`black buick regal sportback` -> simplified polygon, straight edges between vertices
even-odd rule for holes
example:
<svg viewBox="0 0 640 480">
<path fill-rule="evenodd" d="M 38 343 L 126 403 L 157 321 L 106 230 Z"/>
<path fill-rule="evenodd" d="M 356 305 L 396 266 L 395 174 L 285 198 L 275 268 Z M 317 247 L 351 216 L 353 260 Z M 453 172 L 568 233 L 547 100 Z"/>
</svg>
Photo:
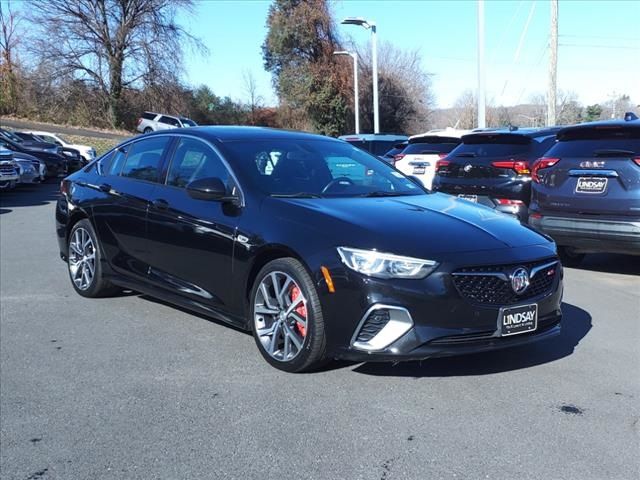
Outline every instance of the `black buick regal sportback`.
<svg viewBox="0 0 640 480">
<path fill-rule="evenodd" d="M 387 164 L 346 142 L 310 134 L 249 127 L 200 127 L 174 133 L 154 133 L 127 141 L 63 181 L 56 212 L 58 242 L 76 292 L 87 297 L 104 296 L 128 287 L 252 331 L 261 353 L 272 366 L 294 372 L 312 369 L 328 358 L 396 361 L 483 351 L 521 344 L 560 333 L 562 273 L 554 242 L 508 216 L 445 194 L 427 192 Z"/>
</svg>

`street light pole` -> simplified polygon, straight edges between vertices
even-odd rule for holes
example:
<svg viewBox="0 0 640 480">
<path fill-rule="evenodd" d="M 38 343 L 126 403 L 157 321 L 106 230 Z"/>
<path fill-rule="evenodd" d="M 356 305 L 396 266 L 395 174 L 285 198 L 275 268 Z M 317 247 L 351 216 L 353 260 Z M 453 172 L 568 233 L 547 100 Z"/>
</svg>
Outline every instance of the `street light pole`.
<svg viewBox="0 0 640 480">
<path fill-rule="evenodd" d="M 355 133 L 358 134 L 360 133 L 359 117 L 359 98 L 358 75 L 358 57 L 357 53 L 353 52 L 341 51 L 337 51 L 332 53 L 335 55 L 347 55 L 351 56 L 353 60 L 354 78 L 354 105 L 355 127 Z"/>
<path fill-rule="evenodd" d="M 372 46 L 372 64 L 373 86 L 373 98 L 374 120 L 374 134 L 380 133 L 379 104 L 378 77 L 377 41 L 377 29 L 375 23 L 370 22 L 372 34 L 371 38 Z"/>
<path fill-rule="evenodd" d="M 485 97 L 485 76 L 484 43 L 484 0 L 478 0 L 477 23 L 477 27 L 478 41 L 477 46 L 478 50 L 477 54 L 478 68 L 478 90 L 477 94 L 478 124 L 478 128 L 486 128 Z"/>
<path fill-rule="evenodd" d="M 372 47 L 372 65 L 373 87 L 373 102 L 374 124 L 374 133 L 379 133 L 380 129 L 379 108 L 378 76 L 377 41 L 377 28 L 375 22 L 358 17 L 348 17 L 341 22 L 341 24 L 350 25 L 359 25 L 366 29 L 371 29 L 372 35 L 371 39 Z"/>
</svg>

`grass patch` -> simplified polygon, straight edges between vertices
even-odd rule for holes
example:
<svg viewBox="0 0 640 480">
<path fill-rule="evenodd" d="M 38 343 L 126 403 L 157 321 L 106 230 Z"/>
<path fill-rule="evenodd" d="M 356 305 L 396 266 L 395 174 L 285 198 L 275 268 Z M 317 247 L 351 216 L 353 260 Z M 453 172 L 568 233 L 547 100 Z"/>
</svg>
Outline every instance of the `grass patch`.
<svg viewBox="0 0 640 480">
<path fill-rule="evenodd" d="M 98 157 L 104 153 L 115 146 L 122 142 L 125 139 L 106 139 L 100 138 L 75 135 L 63 134 L 62 136 L 68 141 L 72 143 L 91 146 L 96 150 Z"/>
</svg>

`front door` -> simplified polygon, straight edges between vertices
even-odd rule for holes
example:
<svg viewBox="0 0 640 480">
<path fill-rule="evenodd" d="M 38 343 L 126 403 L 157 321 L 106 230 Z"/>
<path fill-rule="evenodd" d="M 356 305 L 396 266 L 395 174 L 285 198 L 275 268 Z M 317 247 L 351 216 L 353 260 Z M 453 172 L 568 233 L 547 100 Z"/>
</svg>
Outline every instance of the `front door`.
<svg viewBox="0 0 640 480">
<path fill-rule="evenodd" d="M 182 137 L 177 142 L 173 156 L 168 168 L 166 183 L 156 188 L 148 216 L 148 231 L 149 247 L 152 253 L 149 280 L 160 286 L 179 293 L 197 303 L 214 308 L 224 313 L 230 310 L 231 296 L 234 286 L 232 275 L 232 259 L 236 226 L 239 220 L 240 210 L 234 206 L 217 201 L 209 201 L 194 199 L 187 194 L 186 187 L 192 181 L 203 178 L 218 177 L 228 186 L 229 173 L 217 153 L 206 143 L 196 138 Z"/>
</svg>

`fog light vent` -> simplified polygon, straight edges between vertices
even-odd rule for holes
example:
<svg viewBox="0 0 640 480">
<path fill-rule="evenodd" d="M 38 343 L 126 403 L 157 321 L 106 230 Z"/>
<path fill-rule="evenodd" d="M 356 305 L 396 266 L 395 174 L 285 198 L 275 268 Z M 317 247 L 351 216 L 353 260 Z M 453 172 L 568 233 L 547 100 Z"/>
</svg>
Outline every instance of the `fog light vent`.
<svg viewBox="0 0 640 480">
<path fill-rule="evenodd" d="M 413 321 L 408 311 L 403 307 L 380 304 L 375 304 L 366 311 L 354 333 L 351 343 L 353 348 L 370 352 L 381 351 L 389 346 L 410 330 L 413 326 Z"/>
<path fill-rule="evenodd" d="M 373 310 L 363 324 L 357 337 L 357 342 L 367 342 L 377 335 L 390 320 L 390 312 L 386 309 L 379 310 Z"/>
</svg>

